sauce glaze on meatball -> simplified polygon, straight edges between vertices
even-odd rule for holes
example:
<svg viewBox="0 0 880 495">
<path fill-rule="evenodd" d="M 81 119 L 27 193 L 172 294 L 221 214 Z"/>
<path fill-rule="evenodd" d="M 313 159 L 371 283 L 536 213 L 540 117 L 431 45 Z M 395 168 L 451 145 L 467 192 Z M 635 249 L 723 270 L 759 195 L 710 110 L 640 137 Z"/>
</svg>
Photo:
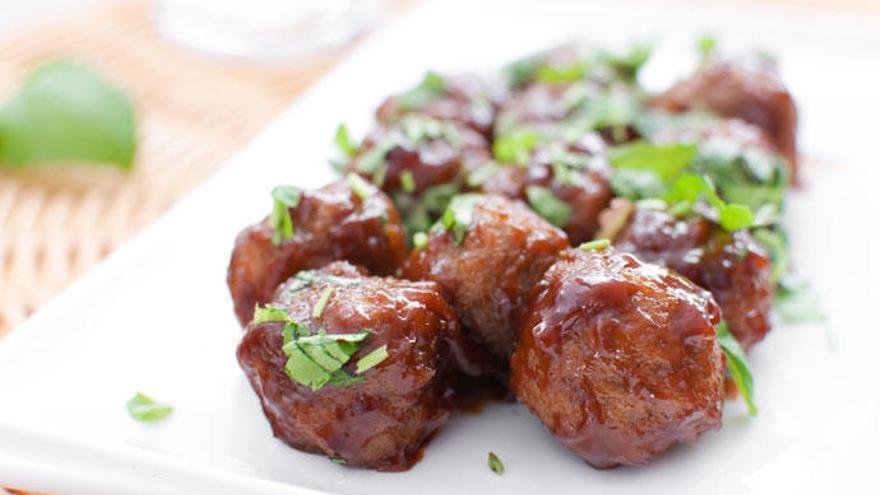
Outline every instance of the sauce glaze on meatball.
<svg viewBox="0 0 880 495">
<path fill-rule="evenodd" d="M 283 310 L 293 319 L 313 329 L 325 329 L 328 335 L 352 333 L 368 329 L 372 334 L 342 369 L 355 376 L 356 361 L 376 348 L 387 345 L 387 358 L 358 376 L 364 380 L 347 386 L 326 385 L 316 390 L 292 380 L 284 371 L 288 358 L 282 350 L 283 322 L 251 323 L 238 349 L 238 359 L 259 398 L 276 437 L 299 450 L 342 458 L 347 464 L 385 471 L 407 470 L 417 461 L 419 451 L 430 435 L 445 423 L 454 405 L 453 373 L 461 336 L 456 314 L 441 295 L 437 284 L 366 276 L 364 271 L 344 262 L 335 262 L 317 271 L 309 272 L 311 283 L 305 285 L 296 276 L 280 287 L 271 304 Z M 332 288 L 332 294 L 317 317 L 314 308 L 327 288 Z"/>
<path fill-rule="evenodd" d="M 569 206 L 571 213 L 564 225 L 559 225 L 568 235 L 572 243 L 577 244 L 592 239 L 598 228 L 598 216 L 613 197 L 608 178 L 608 166 L 605 146 L 601 138 L 596 133 L 588 133 L 573 144 L 551 143 L 538 145 L 531 155 L 529 163 L 523 167 L 513 164 L 499 168 L 497 172 L 488 177 L 479 187 L 481 192 L 501 195 L 506 197 L 528 201 L 528 190 L 531 185 L 548 189 L 558 199 Z"/>
<path fill-rule="evenodd" d="M 365 185 L 368 194 L 365 199 L 354 192 L 348 179 L 341 179 L 317 190 L 303 191 L 298 206 L 289 209 L 294 228 L 293 235 L 276 246 L 273 242 L 274 229 L 270 226 L 268 217 L 259 223 L 246 228 L 238 235 L 228 270 L 227 280 L 237 316 L 242 325 L 246 325 L 252 317 L 255 304 L 268 302 L 278 285 L 300 270 L 320 267 L 332 261 L 343 259 L 366 267 L 377 274 L 392 274 L 401 266 L 407 255 L 406 240 L 399 216 L 388 197 L 370 185 Z"/>
<path fill-rule="evenodd" d="M 615 240 L 615 245 L 619 250 L 632 253 L 645 261 L 664 265 L 688 278 L 698 285 L 712 292 L 731 331 L 746 351 L 762 339 L 770 329 L 770 311 L 772 306 L 774 290 L 771 278 L 771 262 L 765 251 L 746 230 L 729 233 L 713 226 L 709 221 L 697 217 L 687 220 L 678 219 L 661 210 L 637 209 L 627 226 Z"/>
<path fill-rule="evenodd" d="M 633 256 L 610 248 L 585 253 L 579 249 L 569 249 L 545 274 L 532 293 L 522 317 L 519 342 L 510 362 L 510 385 L 519 400 L 528 406 L 565 446 L 597 468 L 643 464 L 676 443 L 693 441 L 705 431 L 720 428 L 724 385 L 724 357 L 715 337 L 715 326 L 719 321 L 719 310 L 709 294 L 682 277 L 659 266 L 642 263 Z"/>
<path fill-rule="evenodd" d="M 546 269 L 569 244 L 565 233 L 549 224 L 523 204 L 500 196 L 486 195 L 473 205 L 472 218 L 459 244 L 453 231 L 433 228 L 425 246 L 412 252 L 404 267 L 404 277 L 416 280 L 432 280 L 439 284 L 460 316 L 467 335 L 505 364 L 516 343 L 515 320 L 525 298 Z"/>
<path fill-rule="evenodd" d="M 431 95 L 425 98 L 418 98 L 414 101 L 407 97 L 412 92 L 390 97 L 383 102 L 376 112 L 377 121 L 389 126 L 409 113 L 419 113 L 442 121 L 453 121 L 477 131 L 488 139 L 492 137 L 492 131 L 498 107 L 505 97 L 506 92 L 501 83 L 469 75 L 441 77 L 430 73 L 422 83 L 423 87 L 433 80 L 435 86 Z M 417 88 L 412 91 L 427 91 L 423 88 Z"/>
</svg>

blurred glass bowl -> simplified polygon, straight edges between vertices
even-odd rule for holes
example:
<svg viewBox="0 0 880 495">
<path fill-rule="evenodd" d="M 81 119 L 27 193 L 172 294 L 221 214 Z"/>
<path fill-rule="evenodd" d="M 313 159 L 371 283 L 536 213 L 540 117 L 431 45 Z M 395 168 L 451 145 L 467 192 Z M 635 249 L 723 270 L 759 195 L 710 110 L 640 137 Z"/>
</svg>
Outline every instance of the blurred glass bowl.
<svg viewBox="0 0 880 495">
<path fill-rule="evenodd" d="M 344 44 L 377 20 L 385 8 L 385 0 L 158 0 L 156 7 L 155 18 L 158 30 L 169 39 L 184 46 L 204 52 L 241 58 L 266 60 L 301 57 Z"/>
</svg>

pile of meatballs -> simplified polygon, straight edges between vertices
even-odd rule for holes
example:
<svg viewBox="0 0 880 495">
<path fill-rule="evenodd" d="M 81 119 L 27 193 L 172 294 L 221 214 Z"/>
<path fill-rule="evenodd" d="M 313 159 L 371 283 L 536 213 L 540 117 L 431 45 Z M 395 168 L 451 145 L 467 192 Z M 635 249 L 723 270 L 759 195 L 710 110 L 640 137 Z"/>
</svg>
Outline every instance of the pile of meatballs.
<svg viewBox="0 0 880 495">
<path fill-rule="evenodd" d="M 298 450 L 324 455 L 340 463 L 384 471 L 403 471 L 415 465 L 426 442 L 459 408 L 465 388 L 482 381 L 501 384 L 509 398 L 525 404 L 564 446 L 596 468 L 645 464 L 668 448 L 720 427 L 726 390 L 726 362 L 715 331 L 722 319 L 745 351 L 762 341 L 769 329 L 774 290 L 771 256 L 746 228 L 731 233 L 697 210 L 685 215 L 616 195 L 607 150 L 629 142 L 701 142 L 718 136 L 780 158 L 794 181 L 796 165 L 796 109 L 771 60 L 759 57 L 706 59 L 694 73 L 661 94 L 649 94 L 637 84 L 640 59 L 569 44 L 528 57 L 491 77 L 427 75 L 420 85 L 388 99 L 377 109 L 375 126 L 358 145 L 342 134 L 341 179 L 316 190 L 296 190 L 296 197 L 238 235 L 228 270 L 228 285 L 244 334 L 236 354 L 277 437 Z M 332 368 L 348 379 L 306 384 L 291 374 L 291 327 L 326 342 L 367 331 L 363 343 L 335 342 L 347 352 Z M 608 102 L 631 104 L 636 116 L 622 119 Z M 363 357 L 378 349 L 383 352 L 362 371 Z M 266 308 L 282 316 L 266 319 Z"/>
</svg>

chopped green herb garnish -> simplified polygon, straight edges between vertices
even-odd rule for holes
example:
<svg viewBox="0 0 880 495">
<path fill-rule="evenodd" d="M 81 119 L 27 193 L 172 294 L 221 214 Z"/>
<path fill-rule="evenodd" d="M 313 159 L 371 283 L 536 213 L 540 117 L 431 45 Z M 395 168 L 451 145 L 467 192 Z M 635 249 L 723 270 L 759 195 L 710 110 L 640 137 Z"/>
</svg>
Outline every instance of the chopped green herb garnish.
<svg viewBox="0 0 880 495">
<path fill-rule="evenodd" d="M 431 71 L 428 71 L 419 85 L 398 97 L 397 103 L 400 108 L 405 111 L 417 109 L 438 98 L 444 94 L 446 87 L 446 83 L 443 77 Z"/>
<path fill-rule="evenodd" d="M 356 366 L 356 373 L 361 374 L 378 365 L 388 357 L 387 345 L 382 345 L 369 353 L 357 361 Z"/>
<path fill-rule="evenodd" d="M 316 334 L 309 334 L 296 336 L 283 345 L 282 349 L 288 359 L 285 369 L 288 376 L 293 380 L 314 390 L 318 390 L 325 385 L 346 386 L 361 382 L 347 373 L 342 368 L 358 350 L 360 343 L 369 337 L 370 333 L 366 330 L 350 334 L 328 334 L 322 329 Z"/>
<path fill-rule="evenodd" d="M 459 244 L 463 241 L 465 233 L 473 220 L 473 211 L 476 205 L 484 199 L 483 195 L 472 193 L 458 195 L 453 197 L 437 224 L 444 229 L 453 233 L 455 243 Z"/>
<path fill-rule="evenodd" d="M 467 183 L 468 187 L 475 188 L 479 187 L 498 172 L 501 168 L 501 166 L 494 162 L 488 162 L 470 173 L 467 177 Z"/>
<path fill-rule="evenodd" d="M 334 289 L 332 287 L 328 287 L 323 290 L 319 299 L 313 309 L 312 317 L 316 319 L 320 318 L 327 304 L 334 293 Z"/>
<path fill-rule="evenodd" d="M 488 452 L 488 466 L 494 473 L 498 475 L 502 475 L 505 470 L 505 466 L 497 455 L 493 452 Z"/>
<path fill-rule="evenodd" d="M 649 142 L 640 140 L 610 148 L 608 152 L 610 162 L 615 168 L 620 169 L 636 170 L 652 172 L 663 180 L 669 180 L 677 176 L 684 171 L 694 155 L 697 149 L 696 145 L 679 143 L 661 144 L 653 144 Z"/>
<path fill-rule="evenodd" d="M 731 334 L 726 323 L 723 320 L 716 328 L 717 340 L 727 359 L 727 368 L 731 375 L 737 388 L 745 401 L 750 415 L 754 417 L 757 413 L 757 408 L 754 401 L 753 380 L 752 374 L 743 350 L 736 338 Z"/>
<path fill-rule="evenodd" d="M 588 252 L 596 250 L 601 250 L 607 248 L 611 245 L 611 241 L 608 239 L 598 239 L 583 243 L 579 247 L 580 251 Z"/>
<path fill-rule="evenodd" d="M 635 79 L 639 71 L 649 59 L 653 51 L 653 44 L 646 42 L 638 42 L 632 44 L 625 52 L 618 54 L 605 52 L 604 57 L 608 64 L 614 68 L 618 75 L 627 80 L 631 81 Z"/>
<path fill-rule="evenodd" d="M 500 163 L 511 163 L 523 166 L 527 166 L 531 152 L 537 145 L 540 139 L 539 135 L 536 131 L 529 129 L 518 129 L 497 138 L 493 144 L 493 153 L 496 160 Z"/>
<path fill-rule="evenodd" d="M 270 192 L 274 201 L 272 212 L 269 219 L 269 225 L 274 230 L 272 239 L 273 245 L 279 246 L 283 241 L 292 237 L 294 229 L 292 220 L 289 209 L 294 208 L 299 204 L 301 197 L 301 191 L 297 188 L 293 186 L 277 186 Z"/>
<path fill-rule="evenodd" d="M 718 195 L 714 186 L 708 178 L 688 173 L 682 175 L 675 181 L 664 199 L 671 205 L 682 203 L 691 206 L 703 197 L 715 211 L 718 217 L 714 219 L 722 228 L 730 232 L 751 227 L 755 218 L 750 209 L 745 205 L 725 203 Z"/>
<path fill-rule="evenodd" d="M 554 225 L 561 228 L 567 224 L 573 212 L 571 207 L 566 203 L 561 200 L 549 189 L 544 187 L 531 185 L 526 188 L 526 193 L 529 204 L 537 213 Z"/>
<path fill-rule="evenodd" d="M 544 65 L 539 68 L 535 74 L 535 80 L 540 83 L 546 83 L 555 84 L 575 82 L 584 78 L 587 73 L 587 65 L 582 62 L 577 62 L 569 65 L 557 67 L 556 66 Z"/>
<path fill-rule="evenodd" d="M 253 316 L 253 323 L 256 325 L 268 322 L 286 322 L 289 318 L 287 311 L 283 309 L 269 305 L 263 306 L 256 305 Z"/>
<path fill-rule="evenodd" d="M 338 149 L 346 156 L 350 158 L 352 157 L 357 153 L 358 147 L 351 139 L 347 126 L 344 124 L 339 124 L 335 134 L 335 143 Z"/>
<path fill-rule="evenodd" d="M 327 459 L 336 464 L 345 465 L 349 463 L 342 457 L 337 455 L 336 455 L 335 455 L 328 457 L 329 458 Z"/>
<path fill-rule="evenodd" d="M 352 173 L 348 173 L 347 179 L 354 193 L 362 200 L 366 200 L 373 196 L 375 189 L 359 175 Z"/>
<path fill-rule="evenodd" d="M 713 35 L 705 34 L 698 38 L 697 43 L 697 49 L 700 59 L 700 66 L 704 68 L 709 65 L 709 64 L 714 57 L 716 53 L 718 43 L 716 38 Z"/>
<path fill-rule="evenodd" d="M 134 419 L 143 422 L 156 422 L 162 420 L 172 413 L 173 409 L 170 405 L 158 402 L 144 394 L 137 392 L 135 396 L 127 402 L 127 407 L 130 414 Z"/>
<path fill-rule="evenodd" d="M 400 176 L 400 181 L 401 187 L 403 191 L 410 194 L 416 191 L 416 184 L 414 176 L 411 170 L 404 170 Z"/>
<path fill-rule="evenodd" d="M 428 240 L 428 235 L 424 232 L 416 232 L 413 237 L 413 245 L 415 249 L 422 249 L 427 246 Z"/>
</svg>

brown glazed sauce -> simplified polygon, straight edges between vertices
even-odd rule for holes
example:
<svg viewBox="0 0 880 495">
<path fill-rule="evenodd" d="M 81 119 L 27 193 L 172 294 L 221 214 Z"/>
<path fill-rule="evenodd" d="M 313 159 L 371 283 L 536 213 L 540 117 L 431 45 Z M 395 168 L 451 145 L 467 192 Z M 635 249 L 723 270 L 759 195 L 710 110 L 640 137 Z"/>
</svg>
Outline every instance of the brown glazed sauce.
<svg viewBox="0 0 880 495">
<path fill-rule="evenodd" d="M 511 361 L 511 389 L 565 446 L 595 467 L 604 468 L 625 464 L 643 464 L 676 443 L 693 441 L 704 431 L 720 428 L 724 385 L 724 357 L 715 339 L 715 326 L 719 320 L 719 311 L 709 294 L 673 272 L 610 249 L 586 253 L 578 249 L 567 250 L 549 270 L 535 288 L 523 314 L 519 343 Z"/>
<path fill-rule="evenodd" d="M 369 185 L 369 197 L 363 199 L 353 192 L 349 182 L 344 178 L 315 191 L 303 191 L 299 205 L 289 210 L 294 224 L 294 235 L 277 246 L 272 243 L 273 229 L 266 219 L 242 231 L 237 238 L 228 270 L 227 281 L 235 306 L 235 311 L 243 327 L 250 321 L 255 304 L 266 304 L 280 284 L 301 270 L 321 267 L 335 260 L 347 260 L 363 266 L 380 275 L 393 274 L 401 265 L 407 254 L 407 245 L 399 215 L 386 195 Z"/>
</svg>

